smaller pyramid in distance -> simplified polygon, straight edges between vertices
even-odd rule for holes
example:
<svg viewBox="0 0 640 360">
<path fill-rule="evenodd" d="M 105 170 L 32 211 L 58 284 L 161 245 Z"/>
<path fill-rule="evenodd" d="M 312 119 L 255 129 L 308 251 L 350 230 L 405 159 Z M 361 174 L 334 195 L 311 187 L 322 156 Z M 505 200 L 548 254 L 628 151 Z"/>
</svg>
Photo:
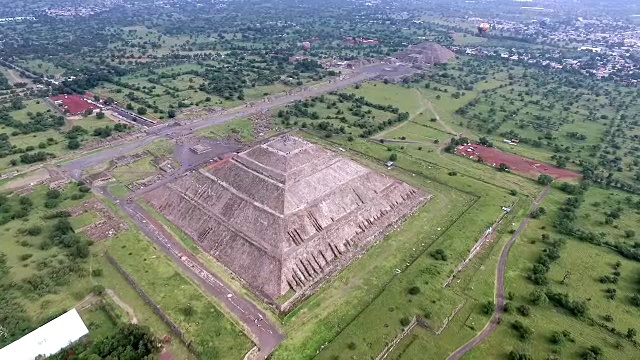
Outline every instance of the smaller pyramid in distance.
<svg viewBox="0 0 640 360">
<path fill-rule="evenodd" d="M 457 57 L 454 52 L 439 44 L 434 42 L 424 42 L 418 44 L 409 46 L 408 48 L 395 54 L 392 56 L 401 62 L 418 66 L 425 66 L 444 63 L 448 62 L 451 59 Z"/>
</svg>

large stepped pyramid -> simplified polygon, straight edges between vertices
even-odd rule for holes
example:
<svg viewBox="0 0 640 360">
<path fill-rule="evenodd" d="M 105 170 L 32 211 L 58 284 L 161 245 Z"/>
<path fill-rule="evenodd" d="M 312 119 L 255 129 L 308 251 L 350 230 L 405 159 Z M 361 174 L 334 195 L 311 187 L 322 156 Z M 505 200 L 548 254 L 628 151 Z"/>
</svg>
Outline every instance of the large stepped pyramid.
<svg viewBox="0 0 640 360">
<path fill-rule="evenodd" d="M 193 172 L 145 195 L 145 200 L 196 241 L 199 246 L 244 280 L 253 291 L 272 300 L 292 289 L 297 292 L 308 289 L 326 276 L 338 270 L 370 245 L 392 225 L 401 220 L 429 198 L 424 192 L 398 180 L 373 171 L 319 146 L 289 135 L 283 135 L 227 159 Z"/>
</svg>

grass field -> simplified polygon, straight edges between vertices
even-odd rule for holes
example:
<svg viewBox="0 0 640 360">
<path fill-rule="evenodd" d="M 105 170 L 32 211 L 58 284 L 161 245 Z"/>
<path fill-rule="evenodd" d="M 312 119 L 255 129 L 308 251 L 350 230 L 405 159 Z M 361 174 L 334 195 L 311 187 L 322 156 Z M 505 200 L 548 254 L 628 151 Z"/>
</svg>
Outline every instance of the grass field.
<svg viewBox="0 0 640 360">
<path fill-rule="evenodd" d="M 487 42 L 487 38 L 486 38 L 464 34 L 455 34 L 453 37 L 455 46 L 456 45 L 465 46 L 479 45 Z"/>
<path fill-rule="evenodd" d="M 564 359 L 580 359 L 580 353 L 593 344 L 600 347 L 604 350 L 606 358 L 627 359 L 637 359 L 637 350 L 623 338 L 618 337 L 605 330 L 588 324 L 549 304 L 540 306 L 531 305 L 527 295 L 536 288 L 525 276 L 546 245 L 540 238 L 543 233 L 550 233 L 552 240 L 562 236 L 553 232 L 552 224 L 556 213 L 552 210 L 543 218 L 532 222 L 513 249 L 507 265 L 506 290 L 515 293 L 513 305 L 525 304 L 531 306 L 531 315 L 524 317 L 514 314 L 507 314 L 502 324 L 491 337 L 470 353 L 465 359 L 489 359 L 499 358 L 512 349 L 525 349 L 531 354 L 549 354 Z M 587 300 L 590 315 L 601 321 L 608 315 L 612 316 L 611 325 L 624 332 L 629 328 L 640 329 L 639 310 L 628 303 L 628 296 L 638 290 L 637 277 L 640 272 L 640 264 L 623 258 L 610 250 L 598 247 L 569 238 L 566 244 L 561 251 L 561 258 L 553 264 L 549 276 L 551 289 L 568 293 L 572 299 Z M 600 275 L 610 275 L 613 271 L 613 266 L 618 260 L 622 263 L 620 269 L 620 281 L 616 286 L 618 294 L 615 300 L 610 300 L 605 297 L 605 290 L 608 286 L 597 281 Z M 519 342 L 508 324 L 519 319 L 534 330 L 532 339 L 527 342 Z M 563 346 L 554 345 L 550 340 L 553 331 L 569 330 L 576 342 L 565 341 Z M 548 209 L 556 209 L 567 196 L 555 189 L 542 205 Z M 565 284 L 560 283 L 567 271 L 571 271 L 569 278 Z M 594 188 L 595 199 L 602 190 Z M 408 352 L 406 359 L 412 358 Z"/>
<path fill-rule="evenodd" d="M 8 140 L 12 145 L 26 150 L 30 147 L 34 148 L 28 152 L 43 151 L 57 156 L 61 156 L 70 152 L 67 146 L 68 140 L 65 136 L 65 132 L 75 125 L 81 126 L 89 133 L 80 135 L 78 140 L 82 142 L 89 141 L 95 139 L 92 135 L 93 129 L 109 126 L 113 126 L 113 122 L 107 118 L 99 120 L 94 115 L 76 120 L 67 120 L 67 124 L 59 128 L 53 128 L 43 131 L 26 134 L 13 134 L 15 129 L 4 125 L 0 126 L 0 132 L 4 132 L 10 135 Z M 57 116 L 57 112 L 43 99 L 31 100 L 24 102 L 25 108 L 18 110 L 9 113 L 13 119 L 26 123 L 32 121 L 28 114 L 35 114 L 39 113 Z M 19 159 L 21 154 L 13 154 L 0 159 L 0 170 L 11 168 L 10 161 Z"/>
<path fill-rule="evenodd" d="M 123 166 L 119 166 L 112 171 L 111 172 L 112 176 L 119 182 L 123 184 L 127 184 L 132 182 L 136 180 L 143 179 L 152 175 L 159 171 L 151 161 L 152 160 L 150 156 L 148 156 L 135 161 L 136 162 Z"/>
<path fill-rule="evenodd" d="M 45 61 L 37 59 L 32 60 L 27 60 L 19 62 L 19 65 L 24 67 L 27 69 L 37 73 L 43 74 L 48 77 L 58 77 L 63 74 L 65 70 L 55 65 Z"/>
<path fill-rule="evenodd" d="M 464 258 L 472 245 L 501 212 L 500 205 L 516 200 L 508 191 L 464 175 L 464 164 L 457 164 L 461 175 L 453 177 L 447 175 L 447 169 L 414 157 L 400 153 L 397 164 L 408 171 L 391 170 L 391 174 L 422 187 L 435 196 L 418 214 L 408 220 L 402 228 L 386 236 L 382 242 L 369 250 L 362 258 L 351 265 L 322 289 L 285 318 L 285 326 L 291 334 L 274 354 L 275 359 L 311 358 L 317 349 L 324 348 L 316 358 L 329 359 L 345 353 L 358 358 L 376 357 L 385 345 L 402 330 L 401 318 L 428 315 L 428 322 L 438 329 L 443 322 L 459 305 L 479 301 L 448 289 L 443 289 L 441 285 L 455 265 Z M 366 159 L 356 156 L 358 160 L 380 170 L 380 165 L 389 153 L 384 145 L 360 141 L 340 144 L 351 154 L 351 150 L 365 153 L 371 157 Z M 509 188 L 523 184 L 518 190 L 523 194 L 534 194 L 538 188 L 528 180 L 522 181 L 513 175 L 498 181 Z M 432 259 L 429 253 L 437 248 L 445 250 L 450 260 L 444 263 Z M 419 296 L 407 295 L 407 288 L 418 285 L 422 290 Z M 525 196 L 520 202 L 527 208 Z M 396 274 L 394 269 L 400 269 L 402 273 Z"/>
<path fill-rule="evenodd" d="M 93 281 L 106 287 L 105 288 L 113 290 L 122 301 L 132 308 L 139 323 L 146 326 L 149 326 L 153 333 L 160 337 L 167 335 L 171 336 L 171 332 L 167 325 L 147 306 L 143 300 L 112 265 L 108 262 L 101 252 L 92 254 L 91 263 L 91 269 L 100 269 L 104 275 L 97 277 L 92 277 Z M 195 360 L 195 357 L 177 340 L 172 342 L 168 346 L 169 351 L 178 359 Z M 103 243 L 100 250 L 102 251 L 105 247 Z M 101 326 L 109 326 L 108 324 Z"/>
<path fill-rule="evenodd" d="M 169 259 L 164 256 L 148 241 L 140 241 L 141 235 L 135 231 L 131 230 L 111 239 L 107 246 L 109 251 L 119 262 L 136 280 L 140 285 L 159 305 L 168 316 L 178 325 L 188 338 L 193 340 L 195 346 L 204 358 L 227 359 L 237 359 L 243 357 L 253 345 L 240 328 L 227 319 L 223 313 L 209 300 L 207 295 L 177 270 Z M 191 312 L 185 312 L 187 307 L 191 308 Z"/>
<path fill-rule="evenodd" d="M 254 141 L 255 139 L 253 132 L 253 126 L 251 120 L 245 116 L 241 118 L 235 119 L 221 124 L 208 127 L 198 131 L 197 134 L 207 137 L 214 138 L 220 138 L 230 136 L 238 136 L 241 141 L 248 142 Z"/>
<path fill-rule="evenodd" d="M 77 216 L 70 219 L 70 222 L 74 229 L 80 229 L 91 224 L 100 219 L 100 216 L 94 211 L 89 211 Z"/>
<path fill-rule="evenodd" d="M 96 340 L 109 335 L 115 332 L 117 325 L 101 307 L 97 304 L 92 306 L 79 312 L 80 315 L 83 321 L 89 330 L 89 338 L 92 340 Z"/>
</svg>

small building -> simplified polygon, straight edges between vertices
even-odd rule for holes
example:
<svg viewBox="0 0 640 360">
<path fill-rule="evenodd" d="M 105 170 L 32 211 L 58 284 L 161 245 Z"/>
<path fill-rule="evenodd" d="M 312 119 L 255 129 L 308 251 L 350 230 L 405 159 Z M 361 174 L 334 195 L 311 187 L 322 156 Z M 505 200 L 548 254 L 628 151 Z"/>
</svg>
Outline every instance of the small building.
<svg viewBox="0 0 640 360">
<path fill-rule="evenodd" d="M 385 164 L 385 166 L 389 167 L 388 168 L 393 166 L 394 164 L 394 162 L 392 161 L 387 161 Z"/>
<path fill-rule="evenodd" d="M 42 326 L 12 343 L 0 349 L 0 359 L 23 360 L 33 360 L 47 357 L 54 354 L 76 342 L 89 333 L 89 331 L 75 308 Z"/>
</svg>

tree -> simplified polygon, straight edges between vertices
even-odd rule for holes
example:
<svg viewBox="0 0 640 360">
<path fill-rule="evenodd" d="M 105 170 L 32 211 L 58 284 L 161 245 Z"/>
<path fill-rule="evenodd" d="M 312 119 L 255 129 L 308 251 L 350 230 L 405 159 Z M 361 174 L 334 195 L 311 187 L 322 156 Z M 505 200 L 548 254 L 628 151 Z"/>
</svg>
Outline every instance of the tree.
<svg viewBox="0 0 640 360">
<path fill-rule="evenodd" d="M 142 106 L 141 106 L 136 109 L 138 110 L 136 110 L 139 115 L 145 115 L 147 112 L 147 108 L 146 108 Z"/>
<path fill-rule="evenodd" d="M 498 169 L 500 171 L 509 171 L 509 167 L 508 165 L 504 163 L 500 163 Z"/>
<path fill-rule="evenodd" d="M 167 112 L 168 119 L 169 118 L 175 118 L 176 116 L 176 111 L 173 109 L 169 109 Z"/>
<path fill-rule="evenodd" d="M 512 350 L 509 352 L 508 359 L 511 360 L 533 360 L 533 357 L 524 351 L 522 350 Z"/>
<path fill-rule="evenodd" d="M 531 309 L 529 306 L 522 304 L 523 305 L 519 305 L 516 309 L 520 315 L 521 316 L 528 317 L 531 313 Z"/>
<path fill-rule="evenodd" d="M 593 345 L 589 347 L 589 348 L 582 352 L 581 357 L 584 360 L 598 360 L 603 359 L 603 352 L 601 348 L 595 345 Z"/>
<path fill-rule="evenodd" d="M 511 328 L 517 332 L 519 336 L 520 340 L 525 341 L 529 340 L 533 334 L 533 330 L 518 320 L 516 320 L 511 324 Z"/>
<path fill-rule="evenodd" d="M 114 332 L 108 336 L 98 340 L 91 345 L 90 353 L 97 355 L 103 359 L 131 359 L 135 358 L 140 359 L 159 351 L 158 344 L 159 343 L 148 327 L 135 324 L 126 324 L 121 326 Z"/>
<path fill-rule="evenodd" d="M 421 290 L 418 286 L 414 286 L 410 288 L 409 287 L 408 294 L 413 295 L 418 295 L 421 291 Z"/>
<path fill-rule="evenodd" d="M 436 250 L 430 253 L 431 257 L 436 260 L 442 261 L 446 261 L 448 260 L 448 256 L 444 250 L 442 249 L 436 249 Z"/>
<path fill-rule="evenodd" d="M 636 234 L 637 233 L 633 230 L 632 230 L 628 229 L 630 230 L 625 230 L 625 232 L 624 233 L 626 238 L 634 238 Z"/>
<path fill-rule="evenodd" d="M 196 312 L 191 304 L 187 304 L 182 308 L 182 312 L 185 317 L 190 317 Z"/>
<path fill-rule="evenodd" d="M 105 290 L 105 288 L 103 285 L 99 284 L 95 284 L 92 289 L 92 293 L 99 296 L 103 294 Z"/>
<path fill-rule="evenodd" d="M 79 141 L 75 139 L 72 139 L 68 141 L 67 148 L 71 150 L 79 149 L 80 147 L 80 143 Z"/>
<path fill-rule="evenodd" d="M 396 153 L 395 152 L 391 154 L 389 158 L 389 161 L 395 161 L 393 162 L 397 161 L 397 157 L 398 158 Z"/>
<path fill-rule="evenodd" d="M 91 108 L 86 109 L 83 113 L 84 118 L 85 117 L 89 116 L 93 114 L 93 109 Z"/>
<path fill-rule="evenodd" d="M 545 174 L 541 174 L 538 178 L 537 182 L 543 185 L 550 185 L 553 180 L 554 179 L 550 176 Z"/>
<path fill-rule="evenodd" d="M 551 343 L 558 346 L 563 344 L 565 339 L 562 333 L 558 331 L 554 331 L 550 339 Z"/>
<path fill-rule="evenodd" d="M 96 118 L 100 120 L 104 119 L 105 117 L 105 116 L 104 112 L 100 111 L 99 110 L 96 114 Z"/>
<path fill-rule="evenodd" d="M 495 306 L 493 302 L 494 301 L 487 301 L 481 305 L 481 310 L 483 314 L 489 315 L 493 314 L 494 310 L 495 310 Z"/>
<path fill-rule="evenodd" d="M 46 197 L 49 199 L 58 199 L 61 195 L 60 191 L 55 189 L 51 189 L 46 192 Z"/>
<path fill-rule="evenodd" d="M 632 340 L 636 337 L 637 333 L 636 329 L 634 328 L 628 328 L 626 335 L 626 338 L 630 340 Z"/>
</svg>

